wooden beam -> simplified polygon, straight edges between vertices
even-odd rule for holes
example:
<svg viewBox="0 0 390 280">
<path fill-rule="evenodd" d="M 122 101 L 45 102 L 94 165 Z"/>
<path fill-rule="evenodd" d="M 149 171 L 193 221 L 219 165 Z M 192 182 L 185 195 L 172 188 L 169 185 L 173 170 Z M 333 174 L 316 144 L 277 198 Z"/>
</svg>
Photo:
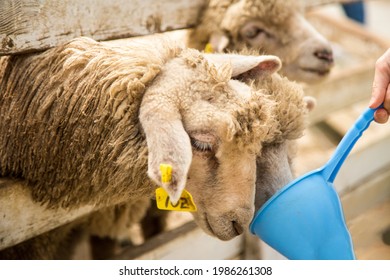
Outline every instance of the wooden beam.
<svg viewBox="0 0 390 280">
<path fill-rule="evenodd" d="M 123 252 L 117 255 L 116 259 L 127 259 L 150 260 L 154 259 L 165 260 L 172 260 L 209 259 L 235 259 L 242 253 L 243 247 L 243 236 L 237 237 L 229 241 L 222 241 L 205 233 L 196 225 L 194 221 L 191 221 L 171 231 L 163 233 L 143 244 L 137 247 L 133 247 L 123 250 Z"/>
<path fill-rule="evenodd" d="M 0 215 L 1 219 L 0 226 L 0 250 L 6 248 L 43 233 L 74 220 L 90 212 L 94 209 L 94 205 L 87 205 L 73 210 L 59 209 L 48 209 L 43 205 L 33 202 L 29 190 L 21 182 L 10 180 L 0 179 Z"/>
<path fill-rule="evenodd" d="M 335 180 L 334 184 L 337 191 L 341 194 L 351 191 L 353 189 L 357 188 L 366 180 L 384 168 L 390 166 L 390 158 L 386 152 L 390 146 L 390 123 L 381 126 L 373 122 L 365 133 L 364 133 L 354 149 L 353 149 L 340 170 Z M 378 128 L 383 131 L 379 132 L 378 133 Z M 376 127 L 376 131 L 373 129 Z"/>
<path fill-rule="evenodd" d="M 148 0 L 85 0 L 81 1 L 77 0 L 0 0 L 0 55 L 13 54 L 42 50 L 58 45 L 78 36 L 87 36 L 99 41 L 143 35 L 172 30 L 187 28 L 195 25 L 205 0 L 162 0 L 158 1 Z"/>
<path fill-rule="evenodd" d="M 364 213 L 371 208 L 381 204 L 390 199 L 390 166 L 384 166 L 383 168 L 372 174 L 369 178 L 365 180 L 360 182 L 359 187 L 341 196 L 341 202 L 343 206 L 344 214 L 346 220 L 350 221 Z M 390 221 L 390 216 L 388 216 L 388 221 Z"/>
<path fill-rule="evenodd" d="M 19 181 L 4 179 L 0 179 L 0 250 L 14 245 L 72 221 L 100 208 L 95 205 L 87 205 L 73 210 L 61 209 L 49 209 L 43 205 L 33 202 L 28 188 Z M 144 244 L 134 248 L 125 249 L 122 253 L 117 256 L 118 259 L 236 259 L 243 250 L 242 244 L 243 240 L 242 236 L 236 238 L 230 241 L 223 241 L 205 234 L 192 220 L 184 225 L 164 233 L 156 237 Z"/>
<path fill-rule="evenodd" d="M 344 194 L 358 187 L 372 176 L 384 168 L 390 166 L 390 158 L 385 152 L 390 145 L 390 122 L 383 124 L 372 122 L 368 128 L 354 146 L 341 168 L 334 182 L 335 187 L 339 194 Z M 325 131 L 318 131 L 318 127 L 313 126 L 308 133 L 301 138 L 299 143 L 300 147 L 295 162 L 298 167 L 299 176 L 322 166 L 328 161 L 335 151 L 338 142 L 332 147 L 328 141 L 327 136 Z M 342 137 L 352 126 L 361 114 L 367 107 L 367 102 L 364 101 L 330 114 L 325 120 L 328 126 Z"/>
<path fill-rule="evenodd" d="M 369 94 L 371 90 L 372 86 L 371 82 L 373 78 L 374 72 L 373 63 L 363 63 L 365 64 L 352 69 L 342 72 L 337 73 L 337 75 L 329 80 L 322 83 L 305 88 L 305 94 L 316 98 L 317 105 L 313 111 L 309 115 L 311 124 L 315 124 L 321 121 L 334 112 L 349 106 L 357 102 L 366 100 L 368 105 Z"/>
</svg>

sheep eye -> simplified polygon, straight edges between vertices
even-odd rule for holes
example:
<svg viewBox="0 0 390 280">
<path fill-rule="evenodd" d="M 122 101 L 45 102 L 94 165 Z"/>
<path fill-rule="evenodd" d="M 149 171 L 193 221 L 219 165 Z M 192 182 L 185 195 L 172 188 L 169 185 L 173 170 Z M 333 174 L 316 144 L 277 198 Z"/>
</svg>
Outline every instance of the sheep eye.
<svg viewBox="0 0 390 280">
<path fill-rule="evenodd" d="M 247 30 L 246 29 L 245 35 L 247 38 L 252 39 L 256 37 L 261 33 L 262 33 L 266 32 L 264 30 L 257 27 L 253 27 L 255 28 L 251 28 Z"/>
<path fill-rule="evenodd" d="M 197 140 L 193 138 L 191 138 L 191 143 L 195 150 L 202 152 L 208 152 L 212 151 L 212 147 L 213 148 L 211 143 L 204 142 Z"/>
</svg>

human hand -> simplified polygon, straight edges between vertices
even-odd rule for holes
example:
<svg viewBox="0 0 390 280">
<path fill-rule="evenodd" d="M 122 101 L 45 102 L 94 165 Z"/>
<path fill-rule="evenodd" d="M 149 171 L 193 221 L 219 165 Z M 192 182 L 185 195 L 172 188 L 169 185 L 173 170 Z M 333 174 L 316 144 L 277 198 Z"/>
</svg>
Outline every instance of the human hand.
<svg viewBox="0 0 390 280">
<path fill-rule="evenodd" d="M 390 49 L 388 49 L 377 61 L 375 65 L 374 82 L 373 80 L 372 94 L 371 99 L 369 105 L 370 108 L 376 108 L 383 103 L 384 107 L 377 110 L 374 115 L 375 121 L 379 123 L 383 123 L 387 122 L 389 118 L 390 108 L 390 86 L 389 88 L 390 80 Z"/>
</svg>

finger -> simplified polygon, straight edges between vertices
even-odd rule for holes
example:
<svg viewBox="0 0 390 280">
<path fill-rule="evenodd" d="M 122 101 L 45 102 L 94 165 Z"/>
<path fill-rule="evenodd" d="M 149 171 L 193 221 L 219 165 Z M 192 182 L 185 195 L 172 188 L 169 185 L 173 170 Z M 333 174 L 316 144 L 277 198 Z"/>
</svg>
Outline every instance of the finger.
<svg viewBox="0 0 390 280">
<path fill-rule="evenodd" d="M 389 118 L 389 114 L 388 113 L 385 109 L 381 108 L 379 110 L 378 108 L 374 114 L 374 118 L 376 122 L 382 124 L 387 122 Z"/>
<path fill-rule="evenodd" d="M 373 83 L 372 92 L 372 97 L 370 101 L 369 107 L 374 108 L 378 107 L 384 100 L 387 89 L 390 82 L 390 51 L 388 50 L 384 55 L 377 60 L 375 67 L 374 79 Z"/>
<path fill-rule="evenodd" d="M 387 111 L 388 114 L 390 114 L 390 85 L 387 89 L 386 96 L 385 94 L 385 99 L 383 103 L 384 107 Z"/>
<path fill-rule="evenodd" d="M 381 71 L 382 68 L 376 68 L 375 73 L 374 80 L 372 88 L 372 96 L 369 105 L 370 108 L 375 108 L 382 104 L 384 100 L 389 82 L 390 82 L 389 74 L 386 72 Z"/>
</svg>

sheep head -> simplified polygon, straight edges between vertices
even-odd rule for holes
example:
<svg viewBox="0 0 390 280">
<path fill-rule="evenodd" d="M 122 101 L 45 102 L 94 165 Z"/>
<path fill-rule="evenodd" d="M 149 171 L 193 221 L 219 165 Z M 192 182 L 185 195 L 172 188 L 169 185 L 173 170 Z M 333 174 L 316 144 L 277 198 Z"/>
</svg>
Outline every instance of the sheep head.
<svg viewBox="0 0 390 280">
<path fill-rule="evenodd" d="M 304 17 L 298 1 L 272 0 L 228 0 L 224 1 L 216 0 L 211 0 L 203 15 L 200 23 L 190 35 L 189 44 L 192 48 L 199 40 L 203 46 L 208 42 L 216 52 L 233 51 L 240 51 L 247 48 L 255 50 L 262 54 L 270 54 L 278 56 L 282 61 L 284 66 L 281 73 L 293 80 L 309 83 L 316 83 L 327 77 L 333 65 L 332 49 L 329 42 L 313 28 Z"/>
<path fill-rule="evenodd" d="M 248 57 L 236 55 L 210 55 L 206 57 L 197 51 L 189 49 L 184 51 L 181 56 L 168 62 L 146 91 L 142 101 L 140 112 L 140 120 L 145 133 L 148 147 L 148 176 L 167 191 L 173 204 L 178 200 L 184 187 L 191 193 L 198 208 L 194 215 L 196 221 L 206 232 L 223 240 L 228 240 L 242 233 L 253 217 L 256 174 L 256 155 L 261 151 L 262 143 L 272 140 L 276 124 L 273 115 L 274 102 L 265 96 L 262 91 L 255 91 L 247 84 L 231 79 L 233 75 L 270 75 L 280 67 L 280 60 L 273 56 Z M 161 183 L 160 163 L 172 164 L 172 181 L 165 184 Z"/>
<path fill-rule="evenodd" d="M 302 86 L 276 75 L 269 78 L 257 80 L 254 86 L 257 88 L 262 88 L 266 90 L 270 98 L 274 100 L 276 104 L 275 117 L 278 123 L 278 132 L 274 134 L 274 138 L 267 143 L 263 143 L 263 148 L 261 153 L 257 158 L 257 170 L 255 208 L 257 210 L 278 190 L 293 180 L 295 176 L 294 167 L 294 159 L 299 139 L 303 134 L 308 125 L 308 114 L 315 106 L 315 99 L 309 96 L 304 96 Z"/>
<path fill-rule="evenodd" d="M 281 65 L 274 60 L 270 59 L 255 67 L 249 71 L 243 72 L 238 71 L 233 74 L 233 78 L 252 86 L 255 90 L 262 90 L 269 98 L 275 102 L 273 117 L 275 118 L 277 124 L 271 139 L 262 143 L 261 153 L 257 154 L 256 165 L 256 186 L 255 207 L 256 211 L 278 190 L 290 182 L 294 177 L 293 160 L 295 156 L 297 147 L 297 140 L 302 136 L 304 131 L 308 124 L 308 114 L 315 106 L 315 99 L 309 96 L 305 96 L 301 85 L 282 77 L 276 73 L 271 74 L 279 69 Z M 211 57 L 213 61 L 221 65 L 225 55 L 212 54 Z M 239 70 L 239 59 L 240 55 L 229 54 L 229 58 L 236 61 L 232 62 Z M 255 57 L 249 55 L 245 57 L 250 61 L 256 61 Z M 271 56 L 261 56 L 265 59 Z"/>
</svg>

